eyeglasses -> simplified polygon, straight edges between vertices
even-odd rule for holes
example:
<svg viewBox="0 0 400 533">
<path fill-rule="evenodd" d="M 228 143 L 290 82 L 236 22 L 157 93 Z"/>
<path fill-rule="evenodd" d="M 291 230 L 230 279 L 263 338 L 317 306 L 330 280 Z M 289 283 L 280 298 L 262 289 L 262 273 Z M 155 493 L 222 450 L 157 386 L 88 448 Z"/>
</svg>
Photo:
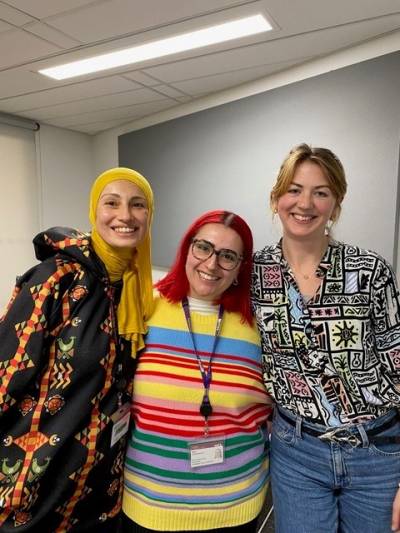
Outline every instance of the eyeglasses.
<svg viewBox="0 0 400 533">
<path fill-rule="evenodd" d="M 199 260 L 204 261 L 211 257 L 215 253 L 217 260 L 217 264 L 224 270 L 230 271 L 234 269 L 244 257 L 238 254 L 234 251 L 229 249 L 224 249 L 216 250 L 214 244 L 202 239 L 194 239 L 192 242 L 192 246 L 191 250 L 194 257 Z"/>
</svg>

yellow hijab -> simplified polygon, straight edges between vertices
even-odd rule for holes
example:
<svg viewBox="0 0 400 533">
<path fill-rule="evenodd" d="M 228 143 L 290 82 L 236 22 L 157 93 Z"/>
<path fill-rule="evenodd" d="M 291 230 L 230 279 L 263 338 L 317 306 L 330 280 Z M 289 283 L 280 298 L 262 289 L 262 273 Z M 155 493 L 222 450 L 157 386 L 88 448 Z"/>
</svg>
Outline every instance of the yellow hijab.
<svg viewBox="0 0 400 533">
<path fill-rule="evenodd" d="M 90 191 L 89 218 L 92 225 L 92 232 L 91 237 L 93 248 L 104 264 L 112 282 L 123 279 L 123 286 L 121 296 L 117 311 L 118 325 L 118 333 L 132 343 L 132 356 L 136 357 L 136 352 L 144 346 L 143 337 L 147 330 L 144 321 L 151 315 L 153 308 L 153 298 L 151 260 L 151 244 L 150 231 L 154 207 L 152 190 L 147 180 L 139 173 L 129 168 L 117 167 L 106 171 L 97 177 Z M 117 180 L 128 180 L 140 188 L 146 199 L 149 211 L 148 218 L 148 231 L 142 242 L 134 250 L 114 248 L 104 241 L 96 229 L 96 214 L 98 202 L 103 189 L 110 183 Z"/>
</svg>

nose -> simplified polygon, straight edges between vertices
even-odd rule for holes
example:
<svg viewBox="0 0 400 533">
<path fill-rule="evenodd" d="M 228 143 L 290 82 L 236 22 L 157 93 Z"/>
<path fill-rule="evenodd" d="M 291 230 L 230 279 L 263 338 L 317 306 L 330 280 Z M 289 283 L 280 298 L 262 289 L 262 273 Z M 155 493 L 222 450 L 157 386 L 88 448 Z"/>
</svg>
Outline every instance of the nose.
<svg viewBox="0 0 400 533">
<path fill-rule="evenodd" d="M 128 221 L 132 219 L 133 218 L 132 211 L 128 205 L 121 204 L 119 207 L 118 212 L 118 219 L 122 221 Z"/>
<path fill-rule="evenodd" d="M 312 195 L 310 192 L 303 190 L 300 194 L 298 198 L 298 206 L 303 209 L 308 209 L 312 207 Z"/>
<path fill-rule="evenodd" d="M 218 269 L 218 259 L 216 254 L 214 252 L 209 258 L 204 261 L 204 262 L 206 265 L 210 270 L 215 270 L 217 267 Z"/>
</svg>

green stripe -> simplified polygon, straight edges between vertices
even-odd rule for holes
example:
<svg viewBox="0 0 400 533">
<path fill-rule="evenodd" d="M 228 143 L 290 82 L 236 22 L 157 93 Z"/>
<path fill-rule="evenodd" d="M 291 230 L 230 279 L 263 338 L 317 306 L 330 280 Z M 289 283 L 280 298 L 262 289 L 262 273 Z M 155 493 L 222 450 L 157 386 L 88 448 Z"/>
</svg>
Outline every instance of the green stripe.
<svg viewBox="0 0 400 533">
<path fill-rule="evenodd" d="M 144 433 L 135 429 L 130 440 L 130 444 L 133 445 L 135 439 L 160 445 L 169 447 L 173 447 L 183 449 L 187 449 L 187 440 L 181 440 L 161 437 L 151 434 Z M 257 431 L 257 432 L 250 435 L 243 435 L 225 439 L 225 447 L 227 448 L 246 443 L 258 444 L 264 440 L 263 434 Z"/>
<path fill-rule="evenodd" d="M 134 442 L 130 448 L 146 453 L 153 455 L 176 459 L 189 460 L 189 451 L 181 452 L 173 451 L 161 448 L 154 446 L 149 446 L 138 442 Z M 251 443 L 244 446 L 237 447 L 229 450 L 225 450 L 225 458 L 229 458 L 234 457 L 243 453 L 250 449 L 254 449 L 254 445 Z"/>
<path fill-rule="evenodd" d="M 136 442 L 135 441 L 130 448 L 154 455 L 178 459 L 182 459 L 186 460 L 189 459 L 189 454 L 188 450 L 184 452 L 177 452 L 159 448 L 154 446 L 149 446 Z"/>
</svg>

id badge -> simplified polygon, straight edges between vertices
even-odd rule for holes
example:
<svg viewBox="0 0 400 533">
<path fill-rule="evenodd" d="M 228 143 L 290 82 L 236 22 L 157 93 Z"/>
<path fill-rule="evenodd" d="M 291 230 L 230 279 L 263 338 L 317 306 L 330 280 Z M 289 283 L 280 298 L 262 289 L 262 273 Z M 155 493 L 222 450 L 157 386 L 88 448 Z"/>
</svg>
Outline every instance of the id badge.
<svg viewBox="0 0 400 533">
<path fill-rule="evenodd" d="M 208 438 L 193 442 L 189 445 L 190 451 L 190 456 L 191 468 L 195 468 L 212 465 L 219 464 L 224 462 L 224 439 L 219 438 L 217 439 L 208 439 Z"/>
<path fill-rule="evenodd" d="M 111 448 L 117 442 L 128 432 L 130 419 L 130 412 L 131 406 L 130 402 L 126 402 L 112 414 L 111 419 L 113 424 L 111 438 Z"/>
</svg>

